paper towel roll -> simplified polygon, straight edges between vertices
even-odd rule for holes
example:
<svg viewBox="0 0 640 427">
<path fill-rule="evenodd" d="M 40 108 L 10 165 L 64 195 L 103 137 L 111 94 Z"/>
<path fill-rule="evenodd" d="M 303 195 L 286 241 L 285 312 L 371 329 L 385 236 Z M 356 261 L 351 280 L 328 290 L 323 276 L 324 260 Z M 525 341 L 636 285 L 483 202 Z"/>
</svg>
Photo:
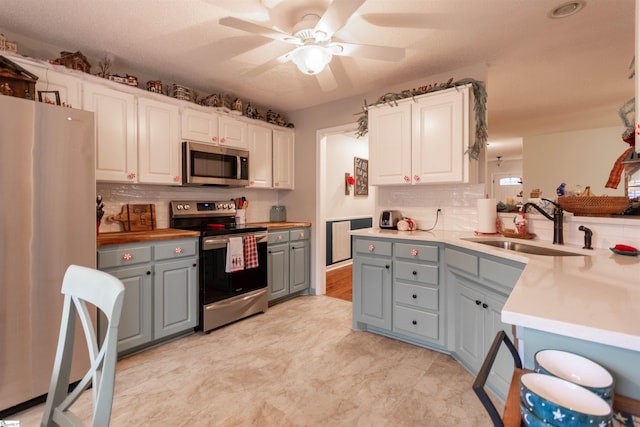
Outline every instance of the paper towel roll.
<svg viewBox="0 0 640 427">
<path fill-rule="evenodd" d="M 496 221 L 497 217 L 496 204 L 496 199 L 478 199 L 477 203 L 478 219 L 478 227 L 476 231 L 483 233 L 496 233 Z"/>
</svg>

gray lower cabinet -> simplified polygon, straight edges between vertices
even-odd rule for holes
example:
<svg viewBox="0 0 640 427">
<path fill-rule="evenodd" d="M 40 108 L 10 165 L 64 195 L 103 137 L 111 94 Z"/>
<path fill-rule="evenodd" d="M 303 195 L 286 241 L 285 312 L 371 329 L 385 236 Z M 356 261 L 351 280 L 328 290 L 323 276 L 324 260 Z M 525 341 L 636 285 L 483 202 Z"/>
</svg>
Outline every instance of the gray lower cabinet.
<svg viewBox="0 0 640 427">
<path fill-rule="evenodd" d="M 194 238 L 106 246 L 98 249 L 98 268 L 120 279 L 125 287 L 125 296 L 118 334 L 118 351 L 121 355 L 137 350 L 168 337 L 190 332 L 197 326 L 197 272 L 198 240 Z"/>
<path fill-rule="evenodd" d="M 445 343 L 445 294 L 440 290 L 439 249 L 438 245 L 409 241 L 365 238 L 354 236 L 353 241 L 354 254 L 353 269 L 353 328 L 360 330 L 372 330 L 387 333 L 391 336 L 429 346 L 442 347 Z"/>
<path fill-rule="evenodd" d="M 269 232 L 268 237 L 267 261 L 268 277 L 269 301 L 274 302 L 288 298 L 302 293 L 310 287 L 310 227 L 288 229 Z"/>
<path fill-rule="evenodd" d="M 450 349 L 458 361 L 474 374 L 478 372 L 486 356 L 488 350 L 497 332 L 503 330 L 513 339 L 512 326 L 501 322 L 501 311 L 510 293 L 524 268 L 523 264 L 493 257 L 478 252 L 445 248 L 445 261 L 447 265 L 447 282 L 450 295 L 450 312 L 455 314 L 450 320 Z M 513 371 L 513 358 L 503 346 L 499 352 L 487 382 L 488 386 L 503 399 L 506 397 Z"/>
</svg>

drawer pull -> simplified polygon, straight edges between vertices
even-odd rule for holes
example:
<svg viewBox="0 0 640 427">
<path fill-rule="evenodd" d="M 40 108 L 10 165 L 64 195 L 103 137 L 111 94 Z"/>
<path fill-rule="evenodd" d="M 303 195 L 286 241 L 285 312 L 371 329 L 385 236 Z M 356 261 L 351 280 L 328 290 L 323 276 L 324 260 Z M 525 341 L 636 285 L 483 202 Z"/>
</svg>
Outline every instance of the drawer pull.
<svg viewBox="0 0 640 427">
<path fill-rule="evenodd" d="M 417 271 L 413 271 L 412 274 L 415 276 L 417 276 Z"/>
<path fill-rule="evenodd" d="M 371 245 L 368 246 L 368 249 L 371 253 L 371 251 L 374 251 L 375 247 L 375 246 L 371 244 Z"/>
<path fill-rule="evenodd" d="M 299 236 L 300 238 L 304 238 L 305 236 L 304 232 L 300 232 Z"/>
<path fill-rule="evenodd" d="M 487 307 L 488 309 L 488 304 L 484 303 L 483 302 L 482 307 L 486 309 Z"/>
<path fill-rule="evenodd" d="M 391 267 L 389 265 L 385 265 L 385 268 L 388 269 Z"/>
<path fill-rule="evenodd" d="M 412 249 L 410 253 L 411 253 L 412 256 L 417 256 L 418 254 L 418 250 L 416 249 Z"/>
<path fill-rule="evenodd" d="M 278 241 L 282 240 L 283 236 L 282 235 L 278 235 L 277 238 L 277 240 L 280 240 Z"/>
<path fill-rule="evenodd" d="M 417 321 L 415 320 L 413 320 L 412 323 L 413 325 L 417 325 Z"/>
<path fill-rule="evenodd" d="M 183 251 L 184 250 L 180 247 L 176 247 L 175 249 L 175 253 L 177 254 L 181 254 Z"/>
<path fill-rule="evenodd" d="M 481 303 L 481 301 L 479 300 L 475 300 L 475 304 L 478 305 L 482 304 Z"/>
<path fill-rule="evenodd" d="M 125 261 L 129 261 L 133 258 L 131 254 L 129 253 L 125 253 L 124 255 L 123 253 L 122 259 Z"/>
<path fill-rule="evenodd" d="M 412 297 L 413 299 L 417 299 L 417 295 L 415 294 L 413 294 Z"/>
</svg>

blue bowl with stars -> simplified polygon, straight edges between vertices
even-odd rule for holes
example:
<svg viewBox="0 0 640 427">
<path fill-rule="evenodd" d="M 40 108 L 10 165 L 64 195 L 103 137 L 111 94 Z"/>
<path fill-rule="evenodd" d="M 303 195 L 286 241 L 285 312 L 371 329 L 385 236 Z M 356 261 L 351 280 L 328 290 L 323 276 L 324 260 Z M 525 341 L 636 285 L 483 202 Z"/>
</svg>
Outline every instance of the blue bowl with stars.
<svg viewBox="0 0 640 427">
<path fill-rule="evenodd" d="M 556 427 L 546 422 L 539 418 L 530 411 L 525 403 L 521 401 L 520 404 L 520 408 L 522 420 L 525 426 L 530 427 L 550 427 Z"/>
<path fill-rule="evenodd" d="M 541 420 L 550 425 L 559 427 L 564 426 L 583 426 L 606 427 L 611 426 L 612 413 L 611 408 L 607 402 L 599 396 L 583 387 L 574 383 L 553 376 L 537 373 L 526 373 L 520 377 L 520 399 L 524 408 Z"/>
</svg>

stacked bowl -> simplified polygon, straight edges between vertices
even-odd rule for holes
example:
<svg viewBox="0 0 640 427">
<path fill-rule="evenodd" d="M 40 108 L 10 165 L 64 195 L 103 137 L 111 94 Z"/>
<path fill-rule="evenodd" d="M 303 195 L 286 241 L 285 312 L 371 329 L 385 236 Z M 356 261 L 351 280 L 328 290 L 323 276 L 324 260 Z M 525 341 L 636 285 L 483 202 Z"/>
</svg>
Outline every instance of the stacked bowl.
<svg viewBox="0 0 640 427">
<path fill-rule="evenodd" d="M 576 354 L 557 350 L 542 350 L 535 354 L 535 372 L 523 374 L 520 380 L 520 407 L 524 423 L 528 426 L 595 426 L 600 427 L 611 426 L 614 383 L 612 376 L 606 369 L 592 361 Z"/>
</svg>

